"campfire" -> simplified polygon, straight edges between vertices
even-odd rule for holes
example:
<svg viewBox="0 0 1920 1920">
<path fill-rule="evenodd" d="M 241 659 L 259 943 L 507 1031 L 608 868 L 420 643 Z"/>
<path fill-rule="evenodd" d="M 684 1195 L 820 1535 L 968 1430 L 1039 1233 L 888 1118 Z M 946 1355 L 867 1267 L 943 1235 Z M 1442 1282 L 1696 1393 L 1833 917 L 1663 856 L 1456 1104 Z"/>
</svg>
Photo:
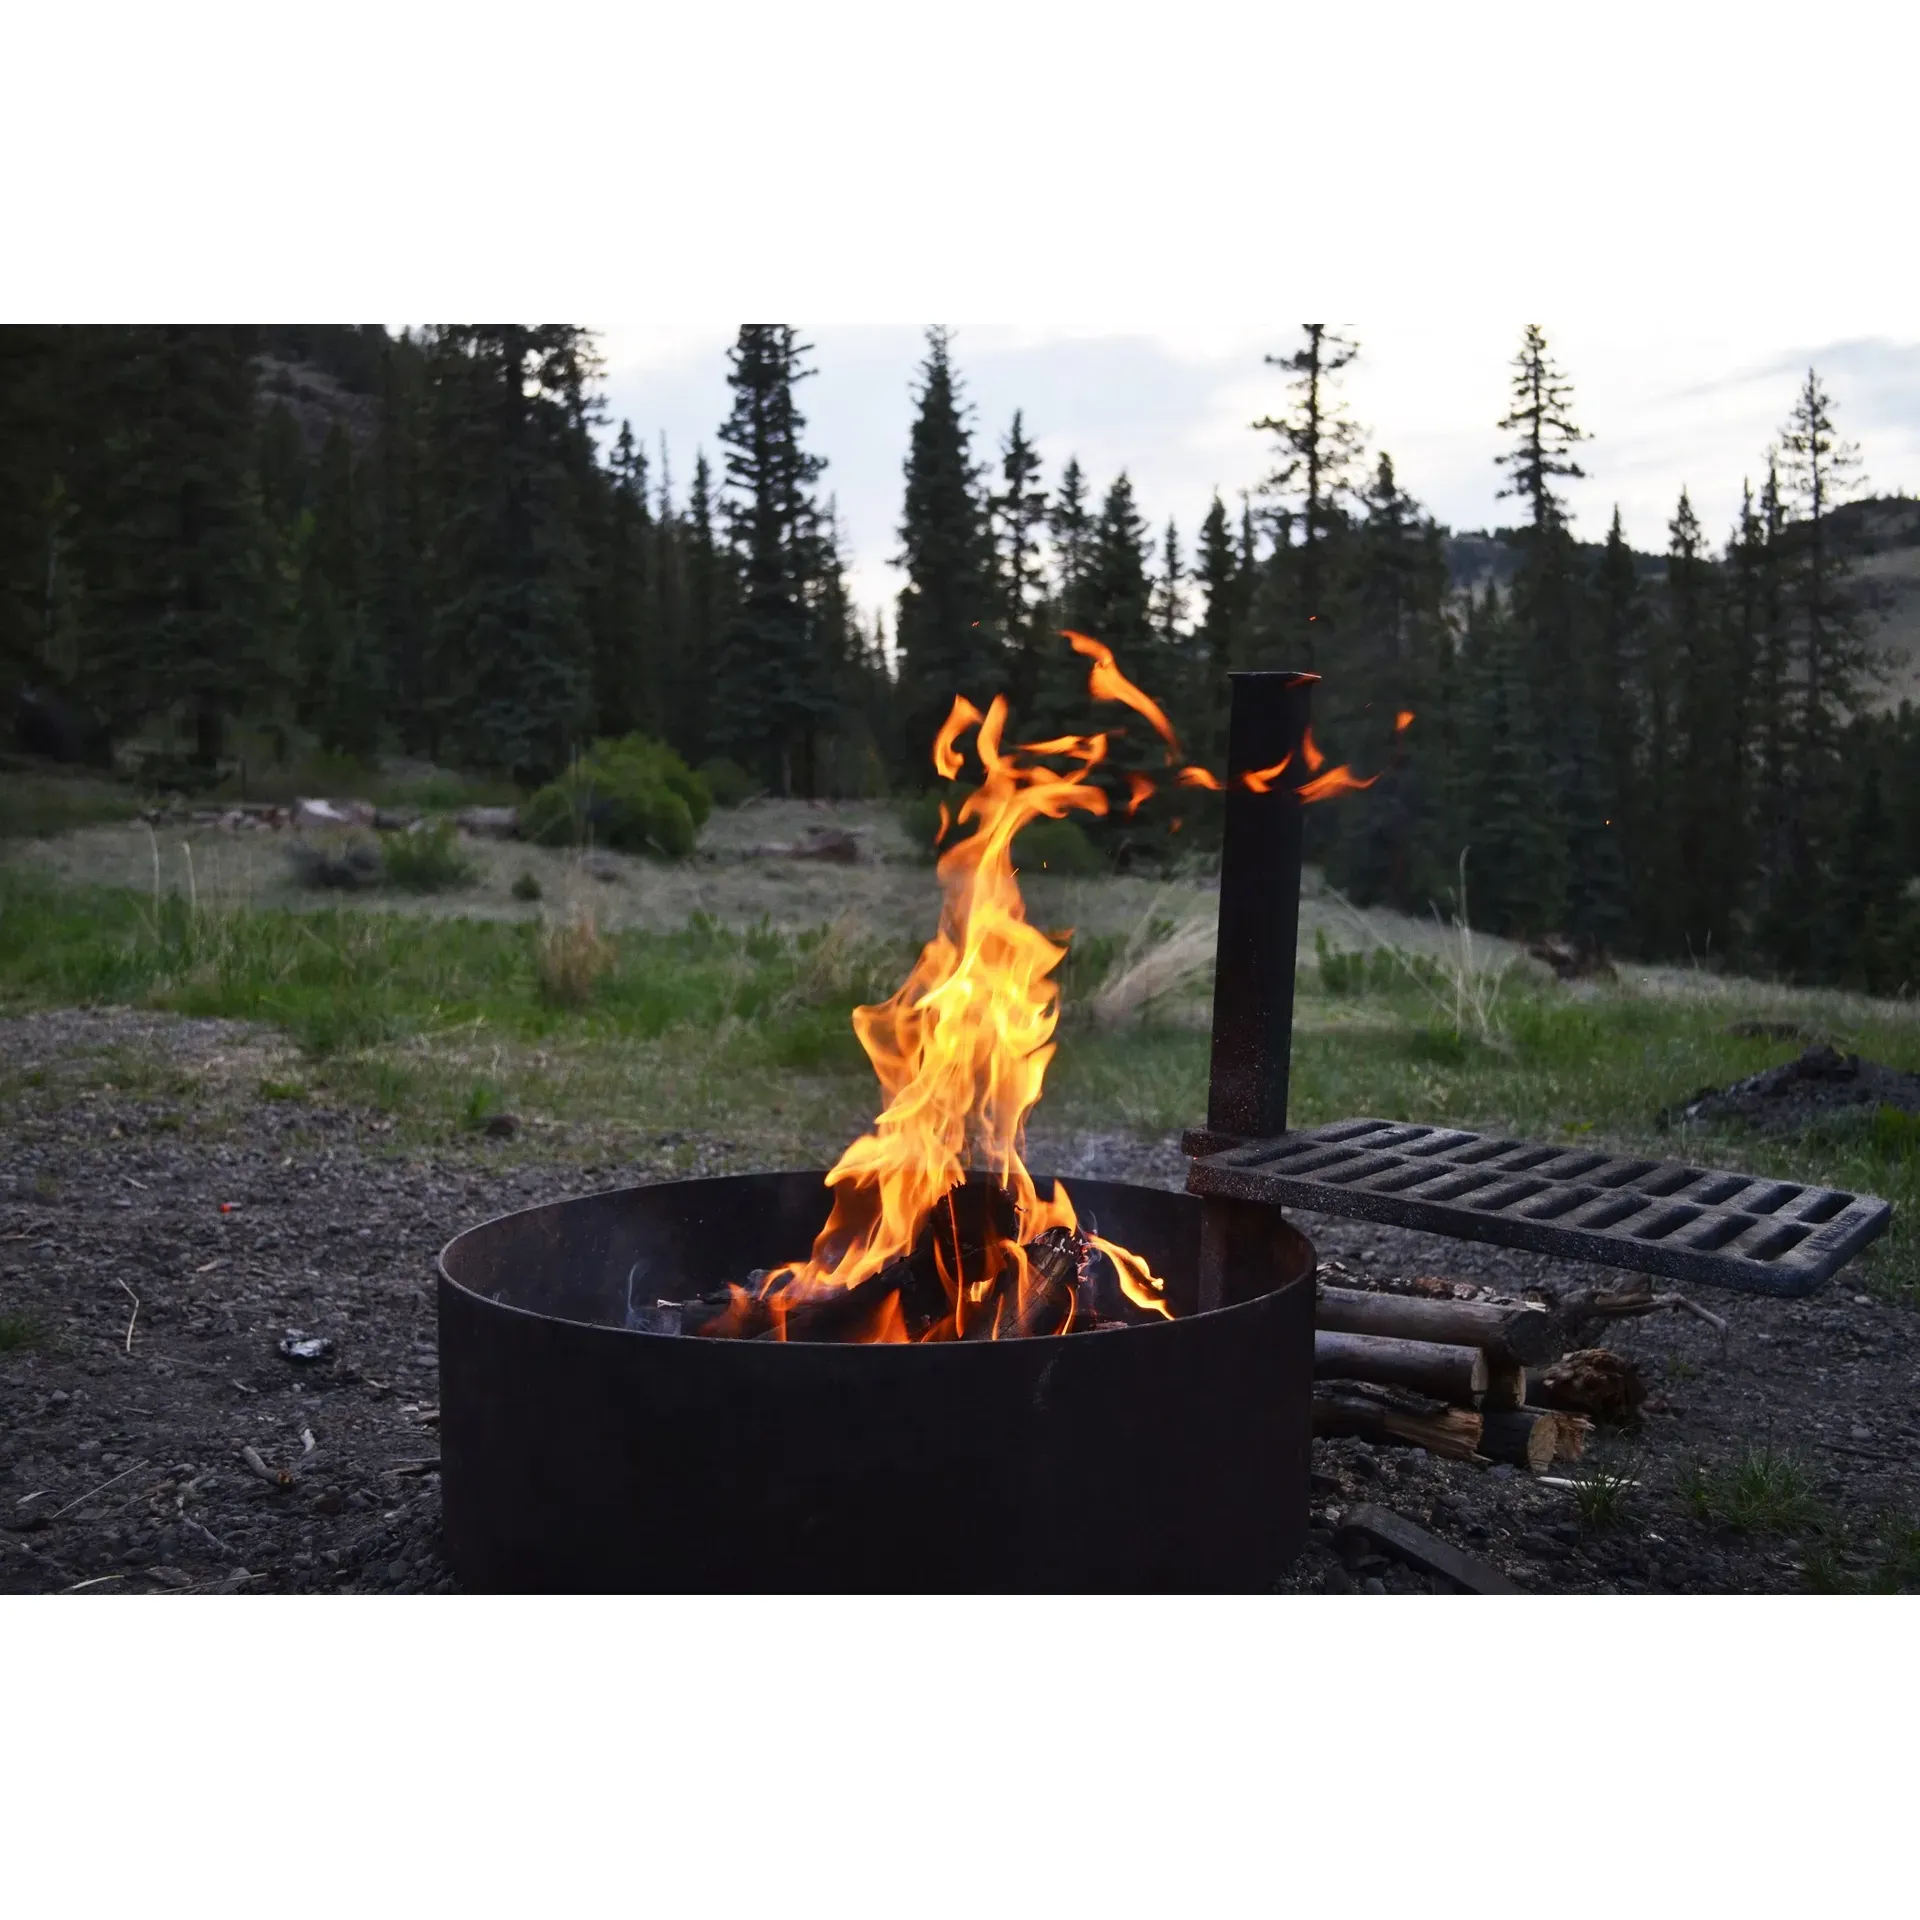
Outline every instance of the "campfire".
<svg viewBox="0 0 1920 1920">
<path fill-rule="evenodd" d="M 1304 804 L 1372 784 L 1324 758 L 1308 729 L 1312 675 L 1235 674 L 1225 772 L 1189 764 L 1163 713 L 1096 640 L 1074 634 L 1094 697 L 1153 727 L 1156 773 L 1115 767 L 1116 729 L 1010 746 L 1006 704 L 956 701 L 935 745 L 935 769 L 952 780 L 972 754 L 981 777 L 944 827 L 941 922 L 896 995 L 853 1018 L 884 1095 L 876 1122 L 827 1172 L 755 1173 L 636 1186 L 510 1214 L 468 1229 L 442 1251 L 438 1294 L 447 1554 L 467 1585 L 498 1590 L 1125 1592 L 1259 1589 L 1273 1582 L 1308 1536 L 1311 1442 L 1345 1435 L 1533 1469 L 1577 1458 L 1598 1389 L 1632 1397 L 1581 1342 L 1590 1324 L 1693 1303 L 1649 1286 L 1576 1292 L 1551 1309 L 1524 1300 L 1394 1298 L 1316 1281 L 1316 1249 L 1286 1213 L 1300 1207 L 1689 1282 L 1793 1296 L 1814 1290 L 1887 1225 L 1883 1200 L 1711 1169 L 1368 1117 L 1298 1131 L 1287 1114 Z M 1224 812 L 1206 1121 L 1183 1139 L 1191 1163 L 1184 1193 L 1076 1177 L 1073 1191 L 1028 1169 L 1021 1139 L 1054 1052 L 1062 945 L 1028 923 L 1016 876 L 1021 827 L 1197 790 L 1219 791 Z"/>
<path fill-rule="evenodd" d="M 996 696 L 985 712 L 958 696 L 933 745 L 933 768 L 949 782 L 961 774 L 969 741 L 983 777 L 952 814 L 942 805 L 941 836 L 970 827 L 937 862 L 943 900 L 939 929 L 892 998 L 854 1011 L 853 1027 L 886 1096 L 882 1113 L 827 1174 L 832 1210 L 806 1258 L 728 1282 L 693 1300 L 661 1300 L 639 1311 L 644 1330 L 706 1337 L 867 1343 L 998 1340 L 1114 1330 L 1144 1315 L 1171 1317 L 1165 1280 L 1137 1253 L 1101 1235 L 1057 1181 L 1043 1194 L 1024 1161 L 1021 1142 L 1055 1050 L 1059 989 L 1052 975 L 1068 951 L 1028 921 L 1018 881 L 1017 835 L 1036 820 L 1108 813 L 1111 798 L 1098 780 L 1115 734 L 1105 731 L 1010 745 L 1008 703 Z M 1102 641 L 1071 630 L 1062 636 L 1091 663 L 1087 689 L 1094 702 L 1128 708 L 1157 734 L 1172 787 L 1224 791 L 1223 779 L 1186 759 L 1165 711 L 1126 676 Z M 1294 789 L 1302 803 L 1366 788 L 1374 782 L 1327 762 L 1307 731 L 1299 746 L 1305 777 Z M 1238 776 L 1248 792 L 1266 794 L 1293 765 L 1293 753 Z M 1124 812 L 1135 814 L 1159 783 L 1129 771 Z"/>
</svg>

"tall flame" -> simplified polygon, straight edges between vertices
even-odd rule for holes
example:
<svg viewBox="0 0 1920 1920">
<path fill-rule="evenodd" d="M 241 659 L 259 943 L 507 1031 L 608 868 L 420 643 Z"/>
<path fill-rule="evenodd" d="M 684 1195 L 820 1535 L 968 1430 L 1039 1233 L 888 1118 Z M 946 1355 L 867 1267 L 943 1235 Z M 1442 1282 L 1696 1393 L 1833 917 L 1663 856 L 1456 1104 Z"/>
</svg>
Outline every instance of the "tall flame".
<svg viewBox="0 0 1920 1920">
<path fill-rule="evenodd" d="M 938 1332 L 960 1335 L 997 1277 L 1015 1274 L 1015 1298 L 1024 1310 L 1032 1268 L 1026 1246 L 1051 1229 L 1079 1230 L 1074 1207 L 1062 1186 L 1043 1197 L 1022 1158 L 1022 1138 L 1055 1050 L 1059 989 L 1052 975 L 1067 950 L 1027 921 L 1012 855 L 1019 831 L 1038 819 L 1108 813 L 1108 795 L 1091 777 L 1107 758 L 1107 734 L 1066 735 L 1023 745 L 1006 744 L 1007 703 L 997 696 L 985 712 L 957 697 L 933 744 L 932 763 L 944 780 L 959 777 L 969 736 L 985 777 L 952 813 L 942 804 L 939 840 L 963 825 L 974 830 L 945 849 L 936 864 L 943 898 L 939 927 L 895 995 L 853 1012 L 854 1030 L 876 1073 L 885 1103 L 872 1128 L 849 1146 L 826 1178 L 833 1195 L 830 1214 L 807 1259 L 769 1272 L 760 1290 L 777 1312 L 824 1291 L 855 1286 L 911 1255 L 971 1168 L 992 1176 L 1012 1206 L 1012 1232 L 987 1224 L 985 1246 L 961 1250 L 957 1226 L 933 1239 L 933 1257 L 950 1309 Z M 1087 689 L 1095 700 L 1122 704 L 1146 718 L 1164 743 L 1176 786 L 1223 791 L 1221 778 L 1183 760 L 1176 732 L 1160 707 L 1121 672 L 1104 643 L 1069 631 L 1069 644 L 1092 662 Z M 1164 1284 L 1138 1256 L 1089 1232 L 1082 1235 L 1111 1261 L 1128 1300 L 1165 1315 Z M 1321 771 L 1325 757 L 1307 735 L 1300 751 L 1314 778 L 1296 790 L 1304 802 L 1370 786 L 1344 766 Z M 866 1337 L 898 1341 L 910 1338 L 897 1299 L 891 1296 Z M 1156 789 L 1147 775 L 1128 772 L 1125 812 L 1131 816 Z M 1292 761 L 1242 775 L 1246 788 L 1266 793 Z"/>
<path fill-rule="evenodd" d="M 1043 1197 L 1021 1157 L 1021 1136 L 1053 1055 L 1059 989 L 1051 974 L 1067 952 L 1027 921 L 1012 859 L 1015 836 L 1035 819 L 1107 812 L 1107 795 L 1089 779 L 1107 749 L 1104 735 L 1068 736 L 1023 747 L 1005 744 L 1006 701 L 996 697 L 985 714 L 958 698 L 935 744 L 934 765 L 950 779 L 961 767 L 960 741 L 971 731 L 985 779 L 958 807 L 956 825 L 974 825 L 937 863 L 944 896 L 940 925 L 898 992 L 879 1005 L 855 1009 L 853 1026 L 879 1080 L 886 1102 L 871 1131 L 850 1145 L 828 1176 L 833 1208 L 808 1260 L 769 1273 L 764 1289 L 792 1301 L 824 1287 L 852 1287 L 909 1254 L 937 1208 L 974 1167 L 993 1176 L 1013 1204 L 1016 1233 L 980 1250 L 980 1267 L 955 1272 L 936 1241 L 936 1258 L 958 1329 L 980 1280 L 1016 1262 L 1022 1290 L 1028 1273 L 1024 1244 L 1049 1229 L 1079 1226 L 1071 1201 L 1059 1185 Z M 1161 1282 L 1136 1255 L 1088 1234 L 1112 1262 L 1131 1301 L 1165 1313 Z M 897 1314 L 876 1330 L 880 1338 L 906 1338 Z"/>
</svg>

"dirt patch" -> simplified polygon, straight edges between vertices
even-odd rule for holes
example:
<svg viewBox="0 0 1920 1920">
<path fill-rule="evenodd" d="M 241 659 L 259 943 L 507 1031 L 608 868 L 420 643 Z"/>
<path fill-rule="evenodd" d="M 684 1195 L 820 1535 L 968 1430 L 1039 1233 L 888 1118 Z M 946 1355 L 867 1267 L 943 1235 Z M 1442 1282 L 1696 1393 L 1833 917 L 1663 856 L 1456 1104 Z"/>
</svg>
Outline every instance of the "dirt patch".
<svg viewBox="0 0 1920 1920">
<path fill-rule="evenodd" d="M 0 1074 L 9 1088 L 0 1175 L 0 1591 L 444 1591 L 454 1585 L 440 1550 L 433 1256 L 451 1234 L 502 1211 L 651 1178 L 744 1169 L 751 1154 L 725 1140 L 662 1136 L 622 1163 L 572 1161 L 531 1134 L 402 1155 L 378 1115 L 272 1100 L 255 1077 L 273 1042 L 245 1026 L 131 1014 L 57 1014 L 0 1020 Z M 1622 1327 L 1611 1342 L 1636 1360 L 1652 1389 L 1637 1429 L 1604 1438 L 1577 1476 L 1632 1483 L 1594 1493 L 1352 1441 L 1316 1444 L 1314 1544 L 1282 1582 L 1287 1590 L 1431 1591 L 1426 1575 L 1335 1551 L 1339 1514 L 1361 1500 L 1392 1506 L 1535 1591 L 1765 1591 L 1920 1580 L 1920 1560 L 1899 1558 L 1920 1509 L 1920 1318 L 1869 1296 L 1852 1270 L 1810 1301 L 1713 1296 L 1731 1339 L 1675 1314 Z M 1358 1223 L 1302 1216 L 1329 1269 L 1357 1276 L 1436 1273 L 1514 1293 L 1581 1284 L 1592 1269 Z M 1042 1169 L 1178 1187 L 1185 1166 L 1172 1139 L 1035 1130 L 1032 1159 Z M 1715 1478 L 1755 1459 L 1783 1462 L 1789 1497 L 1730 1521 L 1715 1505 Z M 328 1343 L 324 1357 L 301 1361 L 281 1351 L 291 1340 Z M 818 1142 L 823 1166 L 844 1142 Z"/>
<path fill-rule="evenodd" d="M 1663 1125 L 1701 1121 L 1739 1120 L 1768 1133 L 1794 1133 L 1846 1109 L 1886 1106 L 1908 1113 L 1920 1113 L 1920 1075 L 1903 1072 L 1823 1044 L 1810 1047 L 1795 1059 L 1721 1089 L 1703 1088 L 1689 1100 L 1664 1111 L 1660 1118 Z"/>
</svg>

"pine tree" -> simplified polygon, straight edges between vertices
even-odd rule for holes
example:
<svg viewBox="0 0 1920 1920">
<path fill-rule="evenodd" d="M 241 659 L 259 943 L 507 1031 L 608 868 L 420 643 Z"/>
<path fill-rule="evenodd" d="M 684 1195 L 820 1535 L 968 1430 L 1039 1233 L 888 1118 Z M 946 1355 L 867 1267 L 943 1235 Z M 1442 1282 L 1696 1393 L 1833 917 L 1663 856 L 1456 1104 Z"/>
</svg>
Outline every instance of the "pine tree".
<svg viewBox="0 0 1920 1920">
<path fill-rule="evenodd" d="M 608 479 L 610 493 L 594 637 L 593 702 L 596 732 L 614 739 L 636 731 L 659 733 L 662 725 L 657 647 L 656 553 L 649 498 L 646 455 L 634 439 L 630 423 L 623 421 L 610 461 Z"/>
<path fill-rule="evenodd" d="M 1437 528 L 1423 518 L 1416 502 L 1399 487 L 1390 456 L 1382 454 L 1360 501 L 1365 509 L 1351 545 L 1352 580 L 1346 593 L 1354 616 L 1342 648 L 1345 690 L 1330 689 L 1323 726 L 1342 756 L 1381 772 L 1365 802 L 1335 810 L 1326 858 L 1330 878 L 1358 899 L 1421 906 L 1439 877 L 1431 871 L 1434 849 L 1421 846 L 1422 819 L 1438 810 L 1450 775 L 1441 747 L 1452 728 L 1435 731 L 1441 643 L 1450 644 L 1445 612 L 1447 574 Z M 1397 716 L 1410 711 L 1418 717 L 1412 731 L 1400 728 Z"/>
<path fill-rule="evenodd" d="M 1633 553 L 1627 544 L 1617 505 L 1595 575 L 1591 689 L 1597 747 L 1612 830 L 1632 865 L 1645 839 L 1660 826 L 1639 793 L 1637 769 L 1642 734 L 1643 694 L 1648 663 L 1648 612 Z"/>
<path fill-rule="evenodd" d="M 557 772 L 592 731 L 591 553 L 585 529 L 592 508 L 583 486 L 591 461 L 593 351 L 583 329 L 566 325 L 441 327 L 431 335 L 437 510 L 432 567 L 437 594 L 428 671 L 430 709 L 469 764 L 536 784 Z"/>
<path fill-rule="evenodd" d="M 1090 566 L 1094 525 L 1084 475 L 1076 456 L 1069 458 L 1049 510 L 1047 523 L 1055 558 L 1053 599 L 1058 625 L 1085 631 L 1091 619 L 1086 607 L 1085 586 Z"/>
<path fill-rule="evenodd" d="M 1463 666 L 1459 807 L 1469 837 L 1469 905 L 1475 925 L 1508 935 L 1538 934 L 1563 922 L 1567 856 L 1566 843 L 1541 803 L 1547 771 L 1534 708 L 1521 666 L 1519 631 L 1490 586 L 1471 610 Z"/>
<path fill-rule="evenodd" d="M 1205 601 L 1193 639 L 1193 683 L 1187 700 L 1193 757 L 1216 769 L 1224 765 L 1230 674 L 1241 653 L 1242 633 L 1241 559 L 1221 496 L 1216 491 L 1200 529 L 1193 578 Z"/>
<path fill-rule="evenodd" d="M 819 517 L 811 489 L 826 464 L 801 446 L 806 417 L 798 409 L 796 387 L 813 371 L 802 363 L 810 350 L 787 325 L 743 325 L 728 358 L 734 406 L 719 435 L 727 447 L 725 508 L 740 585 L 740 596 L 722 632 L 715 663 L 710 731 L 715 744 L 781 794 L 816 792 L 816 747 L 830 716 L 831 691 L 827 657 L 808 610 L 809 589 L 820 573 Z"/>
<path fill-rule="evenodd" d="M 271 705 L 284 667 L 263 646 L 262 511 L 255 468 L 254 387 L 248 330 L 229 327 L 142 326 L 99 330 L 80 375 L 90 430 L 76 461 L 76 559 L 88 588 L 83 683 L 116 736 L 175 708 L 185 709 L 195 763 L 209 774 L 225 754 L 228 723 L 243 712 Z"/>
<path fill-rule="evenodd" d="M 380 743 L 385 700 L 385 664 L 367 623 L 363 592 L 363 528 L 352 443 L 344 426 L 336 420 L 330 429 L 312 478 L 310 506 L 298 517 L 295 550 L 298 579 L 298 608 L 295 650 L 299 680 L 298 716 L 328 751 L 369 758 Z"/>
<path fill-rule="evenodd" d="M 1300 550 L 1291 580 L 1299 598 L 1291 641 L 1303 670 L 1336 663 L 1330 647 L 1337 621 L 1330 593 L 1338 567 L 1329 550 L 1342 525 L 1341 502 L 1351 489 L 1363 438 L 1339 397 L 1339 377 L 1358 355 L 1358 343 L 1322 323 L 1302 323 L 1305 343 L 1291 355 L 1265 357 L 1267 364 L 1288 374 L 1293 395 L 1290 411 L 1254 421 L 1255 429 L 1274 433 L 1278 441 L 1278 464 L 1266 483 L 1266 492 L 1291 506 L 1297 502 Z"/>
<path fill-rule="evenodd" d="M 1841 731 L 1862 702 L 1869 661 L 1847 559 L 1836 538 L 1831 516 L 1856 481 L 1858 452 L 1835 432 L 1829 400 L 1811 368 L 1779 442 L 1781 522 L 1777 533 L 1782 620 L 1791 673 L 1784 745 L 1785 778 L 1762 942 L 1777 965 L 1802 977 L 1833 977 L 1842 963 L 1844 938 L 1830 902 L 1848 805 L 1846 773 L 1840 756 Z"/>
<path fill-rule="evenodd" d="M 39 326 L 0 326 L 0 731 L 11 723 L 15 696 L 23 687 L 49 678 L 50 586 L 57 546 L 62 463 L 62 366 L 66 356 L 65 329 Z"/>
<path fill-rule="evenodd" d="M 1112 648 L 1124 665 L 1129 659 L 1140 664 L 1134 671 L 1142 676 L 1155 639 L 1150 614 L 1151 593 L 1146 555 L 1146 526 L 1136 507 L 1131 481 L 1123 471 L 1111 485 L 1092 533 L 1083 588 L 1088 624 L 1086 630 Z"/>
<path fill-rule="evenodd" d="M 717 536 L 711 468 L 703 450 L 697 453 L 685 527 L 685 579 L 684 646 L 678 652 L 676 716 L 669 736 L 697 761 L 724 751 L 723 738 L 730 745 L 737 736 L 715 711 L 713 665 L 738 603 L 738 584 L 731 560 Z M 758 777 L 760 770 L 747 761 L 744 767 Z"/>
<path fill-rule="evenodd" d="M 431 726 L 428 715 L 425 557 L 427 545 L 423 475 L 422 418 L 423 358 L 419 343 L 408 333 L 387 342 L 378 366 L 378 419 L 371 473 L 372 558 L 366 617 L 384 668 L 393 724 L 402 745 L 411 752 L 431 751 Z"/>
<path fill-rule="evenodd" d="M 957 695 L 964 695 L 983 708 L 1006 684 L 1008 664 L 994 621 L 990 538 L 961 397 L 951 364 L 949 332 L 931 327 L 906 464 L 900 560 L 908 579 L 899 601 L 897 634 L 900 651 L 903 773 L 920 763 Z"/>
<path fill-rule="evenodd" d="M 1499 428 L 1514 435 L 1514 444 L 1495 458 L 1512 475 L 1500 494 L 1521 498 L 1529 520 L 1516 537 L 1520 558 L 1512 584 L 1508 621 L 1517 642 L 1522 695 L 1534 705 L 1533 728 L 1544 748 L 1547 778 L 1539 799 L 1564 846 L 1564 910 L 1567 932 L 1602 946 L 1617 944 L 1628 924 L 1626 869 L 1612 820 L 1617 804 L 1607 775 L 1585 628 L 1589 616 L 1563 503 L 1553 487 L 1557 479 L 1583 477 L 1570 451 L 1586 435 L 1571 418 L 1571 386 L 1552 361 L 1542 328 L 1529 324 L 1514 363 L 1511 406 Z"/>
<path fill-rule="evenodd" d="M 1510 482 L 1499 490 L 1501 497 L 1518 497 L 1527 508 L 1533 527 L 1538 531 L 1565 520 L 1564 506 L 1552 483 L 1559 479 L 1586 477 L 1571 455 L 1575 444 L 1589 437 L 1571 418 L 1571 386 L 1551 359 L 1543 330 L 1536 324 L 1528 324 L 1514 362 L 1511 411 L 1498 423 L 1500 430 L 1514 432 L 1517 444 L 1497 457 L 1496 464 L 1510 468 Z"/>
<path fill-rule="evenodd" d="M 1043 657 L 1052 639 L 1044 617 L 1045 567 L 1041 541 L 1047 523 L 1048 495 L 1038 483 L 1041 465 L 1037 451 L 1025 435 L 1022 414 L 1017 410 L 1002 446 L 1001 473 L 1005 489 L 991 494 L 989 501 L 994 548 L 995 619 L 1011 653 L 1009 672 L 1013 709 L 1024 717 L 1035 713 Z"/>
</svg>

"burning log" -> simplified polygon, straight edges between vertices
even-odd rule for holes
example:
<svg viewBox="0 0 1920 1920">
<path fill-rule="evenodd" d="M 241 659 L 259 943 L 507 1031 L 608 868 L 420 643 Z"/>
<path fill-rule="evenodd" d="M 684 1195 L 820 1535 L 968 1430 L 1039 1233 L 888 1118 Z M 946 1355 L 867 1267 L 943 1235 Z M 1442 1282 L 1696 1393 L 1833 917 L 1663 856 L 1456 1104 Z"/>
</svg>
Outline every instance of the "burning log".
<svg viewBox="0 0 1920 1920">
<path fill-rule="evenodd" d="M 1421 1447 L 1441 1458 L 1466 1461 L 1478 1451 L 1482 1426 L 1480 1414 L 1402 1390 L 1356 1380 L 1316 1381 L 1312 1402 L 1312 1431 L 1316 1438 L 1360 1438 L 1375 1444 L 1397 1444 Z"/>
<path fill-rule="evenodd" d="M 1021 1261 L 1007 1260 L 986 1299 L 967 1307 L 960 1336 L 963 1341 L 1040 1337 L 1063 1332 L 1079 1310 L 1092 1315 L 1090 1299 L 1082 1305 L 1085 1278 L 1094 1250 L 1088 1240 L 1078 1231 L 1051 1229 L 1026 1247 L 1026 1280 L 1020 1278 Z"/>
<path fill-rule="evenodd" d="M 1544 1309 L 1532 1306 L 1507 1307 L 1488 1303 L 1425 1298 L 1321 1285 L 1317 1289 L 1315 1325 L 1331 1331 L 1482 1348 L 1492 1360 L 1536 1364 L 1558 1356 L 1565 1343 L 1555 1344 L 1559 1327 Z"/>
<path fill-rule="evenodd" d="M 653 1307 L 630 1310 L 629 1328 L 659 1334 L 816 1343 L 857 1342 L 903 1337 L 910 1341 L 955 1337 L 953 1302 L 936 1254 L 936 1234 L 930 1229 L 907 1257 L 847 1288 L 820 1288 L 799 1294 L 787 1287 L 765 1288 L 765 1271 L 751 1273 L 745 1285 L 720 1289 L 687 1301 L 659 1300 Z M 1055 1228 L 1024 1245 L 1025 1262 L 1008 1257 L 981 1298 L 968 1300 L 960 1315 L 962 1341 L 1046 1337 L 1069 1331 L 1101 1331 L 1130 1324 L 1099 1315 L 1090 1276 L 1096 1249 L 1084 1233 Z M 951 1240 L 945 1249 L 947 1271 L 977 1272 L 985 1257 L 985 1246 Z M 889 1332 L 887 1322 L 897 1315 L 899 1326 Z"/>
<path fill-rule="evenodd" d="M 1314 1378 L 1358 1380 L 1408 1388 L 1459 1406 L 1477 1406 L 1487 1391 L 1490 1375 L 1487 1357 L 1475 1347 L 1315 1329 Z"/>
</svg>

